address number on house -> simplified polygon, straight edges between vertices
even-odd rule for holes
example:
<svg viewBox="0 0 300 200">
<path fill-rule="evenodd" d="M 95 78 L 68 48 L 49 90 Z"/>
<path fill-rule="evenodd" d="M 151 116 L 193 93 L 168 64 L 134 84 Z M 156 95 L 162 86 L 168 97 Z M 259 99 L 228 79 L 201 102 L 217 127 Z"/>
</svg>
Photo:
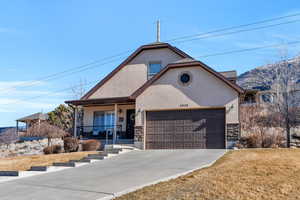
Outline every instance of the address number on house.
<svg viewBox="0 0 300 200">
<path fill-rule="evenodd" d="M 188 107 L 188 104 L 181 104 L 178 106 L 183 107 Z"/>
</svg>

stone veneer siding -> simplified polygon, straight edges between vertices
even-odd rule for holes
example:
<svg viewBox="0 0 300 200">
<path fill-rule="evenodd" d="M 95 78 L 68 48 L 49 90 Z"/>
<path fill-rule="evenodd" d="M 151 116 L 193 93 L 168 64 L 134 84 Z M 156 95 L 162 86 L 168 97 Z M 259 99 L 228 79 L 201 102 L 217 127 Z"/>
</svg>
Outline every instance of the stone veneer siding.
<svg viewBox="0 0 300 200">
<path fill-rule="evenodd" d="M 238 123 L 233 123 L 235 124 L 226 124 L 227 134 L 227 141 L 238 141 L 240 137 L 240 127 Z"/>
<path fill-rule="evenodd" d="M 134 143 L 135 142 L 143 142 L 144 140 L 144 133 L 143 128 L 144 130 L 143 126 L 135 126 Z"/>
</svg>

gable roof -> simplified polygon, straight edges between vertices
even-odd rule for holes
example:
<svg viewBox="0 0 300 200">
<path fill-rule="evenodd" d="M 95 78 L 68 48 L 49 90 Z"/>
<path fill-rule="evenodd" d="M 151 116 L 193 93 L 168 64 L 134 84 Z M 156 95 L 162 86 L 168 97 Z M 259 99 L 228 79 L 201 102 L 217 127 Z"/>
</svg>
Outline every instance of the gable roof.
<svg viewBox="0 0 300 200">
<path fill-rule="evenodd" d="M 214 70 L 203 63 L 199 61 L 195 60 L 187 59 L 185 59 L 181 61 L 183 62 L 178 61 L 174 63 L 169 64 L 162 70 L 150 79 L 142 86 L 133 93 L 130 97 L 133 99 L 137 98 L 144 91 L 170 69 L 188 67 L 193 67 L 197 66 L 200 67 L 222 81 L 229 86 L 239 93 L 244 93 L 244 90 L 236 84 L 235 84 L 230 81 L 225 77 L 221 74 L 215 71 Z"/>
<path fill-rule="evenodd" d="M 46 114 L 44 114 L 40 112 L 38 113 L 37 113 L 24 117 L 21 118 L 16 120 L 17 121 L 23 122 L 35 120 L 46 120 L 48 119 L 48 115 Z"/>
<path fill-rule="evenodd" d="M 143 51 L 146 50 L 158 49 L 167 48 L 169 49 L 178 55 L 183 58 L 193 58 L 187 54 L 179 49 L 167 43 L 166 43 L 156 42 L 158 43 L 153 43 L 141 46 L 135 51 L 125 60 L 116 68 L 103 79 L 90 90 L 80 99 L 84 100 L 88 99 L 93 93 L 103 85 L 119 71 L 129 63 L 139 54 Z"/>
</svg>

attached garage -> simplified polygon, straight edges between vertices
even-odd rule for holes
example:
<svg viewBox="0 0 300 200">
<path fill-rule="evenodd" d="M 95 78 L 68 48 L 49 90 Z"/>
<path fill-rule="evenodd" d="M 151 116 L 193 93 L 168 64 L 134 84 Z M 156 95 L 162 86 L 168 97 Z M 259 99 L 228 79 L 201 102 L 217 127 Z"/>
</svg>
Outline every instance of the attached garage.
<svg viewBox="0 0 300 200">
<path fill-rule="evenodd" d="M 221 149 L 233 144 L 239 137 L 239 95 L 244 92 L 240 87 L 225 78 L 224 76 L 198 61 L 190 61 L 182 60 L 182 61 L 170 64 L 147 82 L 130 97 L 135 99 L 137 113 L 135 123 L 135 145 L 140 148 L 147 149 Z"/>
<path fill-rule="evenodd" d="M 178 110 L 150 111 L 146 111 L 146 149 L 220 149 L 225 148 L 225 111 L 224 107 L 219 109 L 200 109 Z"/>
</svg>

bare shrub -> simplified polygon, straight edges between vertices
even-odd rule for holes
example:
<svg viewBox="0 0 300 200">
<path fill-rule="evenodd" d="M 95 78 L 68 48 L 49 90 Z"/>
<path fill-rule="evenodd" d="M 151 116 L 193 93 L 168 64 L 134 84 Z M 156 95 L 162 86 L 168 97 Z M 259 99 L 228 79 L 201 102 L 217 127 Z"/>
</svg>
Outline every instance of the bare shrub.
<svg viewBox="0 0 300 200">
<path fill-rule="evenodd" d="M 83 142 L 82 145 L 82 150 L 85 151 L 95 151 L 99 150 L 99 149 L 101 145 L 100 141 L 96 140 L 87 140 Z"/>
<path fill-rule="evenodd" d="M 241 122 L 242 136 L 237 145 L 236 146 L 240 148 L 266 148 L 285 147 L 284 143 L 285 139 L 284 135 L 284 131 L 280 123 L 281 119 L 279 115 L 274 112 L 270 112 L 269 108 L 266 106 L 263 107 L 259 105 L 251 105 L 253 106 L 241 107 Z"/>
<path fill-rule="evenodd" d="M 12 128 L 5 130 L 2 134 L 1 132 L 0 139 L 0 144 L 4 144 L 8 145 L 17 141 L 18 140 L 18 136 L 15 129 L 13 128 Z"/>
<path fill-rule="evenodd" d="M 52 146 L 53 148 L 53 153 L 56 154 L 62 153 L 62 146 L 58 144 Z"/>
<path fill-rule="evenodd" d="M 284 143 L 285 139 L 283 136 L 284 131 L 280 124 L 281 118 L 277 113 L 271 112 L 268 106 L 252 105 L 253 106 L 241 107 L 241 126 L 242 136 L 240 140 L 237 145 L 237 147 L 244 148 L 265 148 L 284 147 Z"/>
<path fill-rule="evenodd" d="M 50 146 L 48 146 L 43 149 L 44 154 L 52 154 L 52 147 Z"/>
<path fill-rule="evenodd" d="M 46 122 L 42 122 L 40 123 L 36 123 L 31 126 L 25 134 L 25 136 L 36 137 L 46 137 L 48 140 L 48 146 L 52 145 L 51 144 L 51 139 L 56 138 L 61 138 L 67 135 L 68 135 L 68 133 L 56 126 L 50 124 Z"/>
<path fill-rule="evenodd" d="M 77 138 L 71 137 L 66 137 L 64 140 L 64 148 L 65 152 L 77 152 L 79 148 L 79 142 Z"/>
<path fill-rule="evenodd" d="M 285 138 L 283 133 L 282 130 L 277 130 L 281 128 L 271 128 L 263 134 L 262 134 L 258 132 L 251 133 L 244 136 L 240 138 L 240 139 L 236 146 L 239 148 L 274 148 L 285 147 Z"/>
<path fill-rule="evenodd" d="M 43 149 L 44 154 L 57 154 L 62 153 L 62 146 L 57 144 L 56 145 L 48 146 Z"/>
<path fill-rule="evenodd" d="M 242 136 L 241 140 L 244 141 L 246 140 L 248 144 L 249 148 L 254 147 L 260 146 L 264 146 L 264 138 L 266 137 L 266 133 L 269 125 L 265 123 L 268 122 L 268 116 L 267 114 L 263 112 L 263 108 L 258 105 L 251 105 L 253 106 L 242 107 L 241 110 L 241 126 Z M 247 138 L 243 138 L 244 135 Z M 256 144 L 259 143 L 261 144 Z"/>
</svg>

